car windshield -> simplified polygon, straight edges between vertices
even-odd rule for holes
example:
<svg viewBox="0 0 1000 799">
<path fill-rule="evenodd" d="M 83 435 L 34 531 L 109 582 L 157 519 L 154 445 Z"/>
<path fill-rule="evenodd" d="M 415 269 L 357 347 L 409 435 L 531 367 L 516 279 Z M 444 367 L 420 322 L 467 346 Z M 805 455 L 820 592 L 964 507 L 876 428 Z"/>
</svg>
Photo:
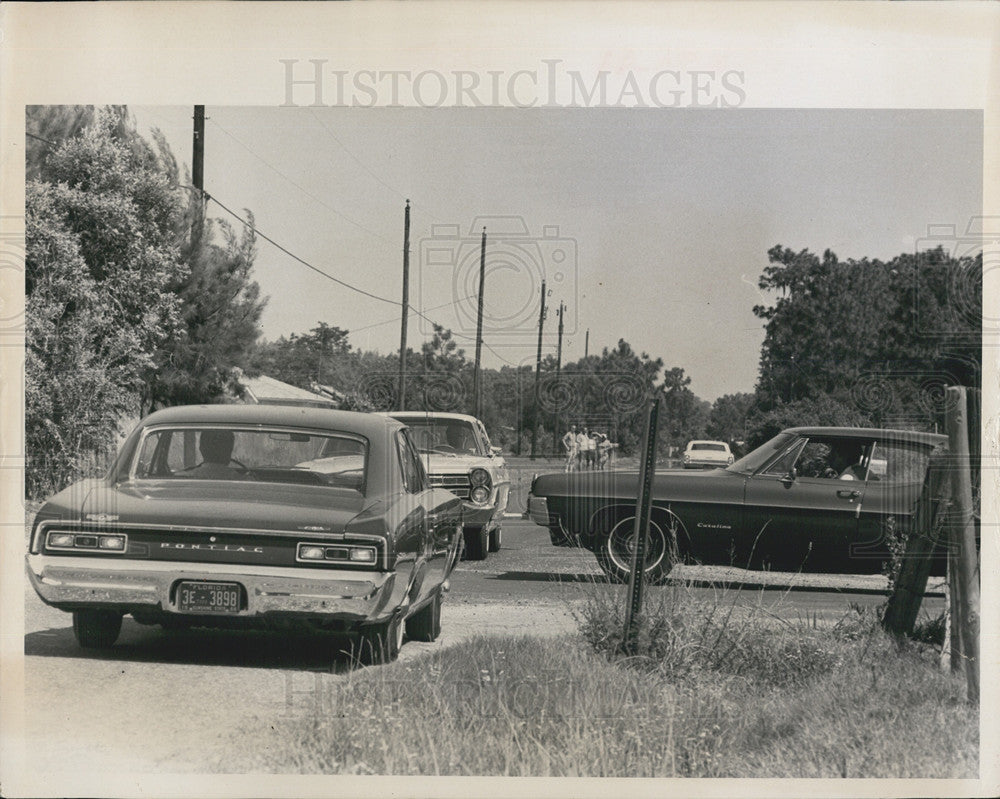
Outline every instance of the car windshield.
<svg viewBox="0 0 1000 799">
<path fill-rule="evenodd" d="M 133 466 L 133 478 L 138 479 L 181 479 L 291 483 L 349 488 L 363 492 L 366 480 L 368 447 L 364 438 L 348 433 L 291 431 L 287 430 L 217 426 L 193 427 L 155 428 L 144 435 Z"/>
<path fill-rule="evenodd" d="M 727 448 L 725 444 L 709 442 L 693 442 L 690 447 L 692 451 L 699 450 L 715 451 L 720 452 L 725 452 Z"/>
<path fill-rule="evenodd" d="M 457 419 L 435 419 L 431 418 L 421 419 L 405 418 L 405 423 L 411 428 L 413 440 L 421 453 L 467 454 L 485 455 L 473 424 L 468 421 Z"/>
<path fill-rule="evenodd" d="M 792 442 L 797 436 L 793 433 L 782 432 L 776 436 L 727 467 L 727 471 L 749 474 L 754 473 Z"/>
</svg>

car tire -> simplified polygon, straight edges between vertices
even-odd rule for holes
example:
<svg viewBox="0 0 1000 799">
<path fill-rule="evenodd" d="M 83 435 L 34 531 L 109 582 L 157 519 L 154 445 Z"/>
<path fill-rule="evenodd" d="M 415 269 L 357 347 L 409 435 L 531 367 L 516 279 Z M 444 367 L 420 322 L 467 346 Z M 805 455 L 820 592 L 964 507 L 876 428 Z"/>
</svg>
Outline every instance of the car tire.
<svg viewBox="0 0 1000 799">
<path fill-rule="evenodd" d="M 488 545 L 489 533 L 483 528 L 466 528 L 466 542 L 465 559 L 472 561 L 482 561 L 486 559 L 488 551 Z"/>
<path fill-rule="evenodd" d="M 634 533 L 635 517 L 630 514 L 613 517 L 610 529 L 602 535 L 595 550 L 598 563 L 612 583 L 627 583 L 631 576 L 631 554 L 634 543 Z M 664 582 L 677 560 L 677 543 L 684 526 L 673 512 L 667 511 L 667 518 L 650 519 L 649 544 L 644 572 L 648 583 L 655 584 Z"/>
<path fill-rule="evenodd" d="M 488 545 L 488 552 L 493 553 L 499 552 L 502 545 L 502 527 L 498 525 L 491 530 L 489 534 Z"/>
<path fill-rule="evenodd" d="M 111 610 L 83 609 L 73 611 L 73 629 L 76 640 L 81 647 L 87 649 L 102 649 L 109 648 L 116 642 L 121 630 L 123 614 Z"/>
<path fill-rule="evenodd" d="M 405 628 L 406 636 L 409 640 L 425 642 L 432 642 L 437 639 L 441 631 L 441 608 L 442 600 L 440 590 L 436 590 L 429 603 L 422 608 L 405 622 Z"/>
<path fill-rule="evenodd" d="M 362 665 L 379 665 L 392 662 L 398 657 L 402 643 L 403 635 L 403 621 L 399 616 L 395 616 L 388 621 L 375 624 L 366 625 L 360 628 L 355 653 L 357 661 Z"/>
</svg>

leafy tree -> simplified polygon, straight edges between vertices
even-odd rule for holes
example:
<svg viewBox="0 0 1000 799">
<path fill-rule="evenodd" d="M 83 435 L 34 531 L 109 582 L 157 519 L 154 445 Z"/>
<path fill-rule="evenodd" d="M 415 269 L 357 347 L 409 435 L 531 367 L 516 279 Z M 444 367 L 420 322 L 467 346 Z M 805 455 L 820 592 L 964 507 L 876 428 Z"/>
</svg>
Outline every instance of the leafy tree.
<svg viewBox="0 0 1000 799">
<path fill-rule="evenodd" d="M 818 396 L 819 397 L 799 399 L 787 404 L 781 403 L 764 412 L 755 413 L 750 419 L 746 446 L 748 451 L 765 442 L 784 429 L 799 426 L 865 426 L 870 423 L 864 413 L 857 408 L 832 397 Z"/>
<path fill-rule="evenodd" d="M 212 402 L 225 395 L 239 395 L 238 374 L 249 367 L 259 329 L 259 322 L 266 300 L 261 299 L 258 284 L 251 279 L 256 249 L 256 238 L 251 228 L 238 236 L 226 222 L 208 222 L 201 237 L 197 237 L 187 248 L 184 258 L 190 267 L 190 275 L 173 288 L 182 302 L 181 327 L 174 338 L 161 349 L 158 369 L 149 389 L 150 403 L 155 407 L 192 403 Z M 215 226 L 222 235 L 223 247 L 211 242 Z M 253 214 L 247 211 L 248 221 L 253 225 Z"/>
<path fill-rule="evenodd" d="M 109 448 L 123 415 L 138 412 L 144 390 L 155 368 L 157 351 L 179 328 L 180 300 L 170 289 L 186 275 L 174 234 L 180 212 L 179 199 L 156 160 L 121 136 L 120 115 L 101 110 L 91 126 L 51 150 L 40 170 L 45 179 L 29 181 L 26 192 L 26 308 L 27 312 L 26 429 L 29 448 L 28 489 L 35 492 L 57 488 L 76 475 L 86 449 L 100 454 Z"/>
<path fill-rule="evenodd" d="M 830 423 L 849 424 L 851 419 L 878 426 L 930 427 L 941 422 L 944 384 L 960 382 L 970 385 L 979 384 L 982 256 L 954 258 L 940 248 L 915 255 L 902 255 L 887 262 L 869 259 L 841 261 L 828 249 L 821 259 L 806 250 L 797 252 L 778 246 L 769 251 L 770 264 L 760 277 L 759 288 L 777 294 L 773 305 L 757 305 L 753 312 L 767 323 L 756 396 L 761 417 L 782 406 L 799 407 L 802 401 L 835 400 L 824 408 L 841 408 L 842 414 Z"/>
<path fill-rule="evenodd" d="M 754 393 L 745 393 L 726 394 L 716 399 L 712 406 L 705 432 L 707 437 L 716 440 L 726 441 L 732 447 L 737 447 L 737 442 L 745 441 L 748 429 L 747 423 L 756 401 Z"/>
<path fill-rule="evenodd" d="M 309 333 L 300 335 L 293 333 L 287 338 L 283 336 L 276 341 L 262 344 L 251 359 L 251 371 L 265 374 L 301 388 L 310 389 L 313 384 L 329 381 L 333 368 L 333 363 L 350 352 L 347 330 L 320 321 Z"/>
<path fill-rule="evenodd" d="M 684 447 L 688 441 L 705 437 L 705 430 L 709 415 L 710 404 L 696 397 L 689 387 L 691 380 L 680 367 L 673 367 L 665 372 L 662 384 L 664 396 L 660 418 L 660 429 L 658 435 L 658 449 L 662 452 L 671 452 Z"/>
</svg>

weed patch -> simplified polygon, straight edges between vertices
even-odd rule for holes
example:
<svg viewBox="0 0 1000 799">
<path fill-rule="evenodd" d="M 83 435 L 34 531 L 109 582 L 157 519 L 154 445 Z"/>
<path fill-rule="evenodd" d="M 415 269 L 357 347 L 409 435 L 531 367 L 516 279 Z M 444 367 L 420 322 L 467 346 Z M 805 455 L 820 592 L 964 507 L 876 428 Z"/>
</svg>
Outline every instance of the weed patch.
<svg viewBox="0 0 1000 799">
<path fill-rule="evenodd" d="M 618 660 L 596 625 L 584 636 L 542 640 L 528 637 L 476 638 L 415 661 L 337 675 L 317 675 L 316 689 L 261 738 L 255 727 L 255 754 L 237 768 L 281 772 L 355 774 L 632 777 L 975 777 L 978 772 L 978 713 L 965 702 L 962 683 L 939 671 L 929 653 L 900 647 L 875 627 L 868 636 L 843 637 L 824 631 L 765 628 L 765 634 L 739 635 L 747 617 L 729 614 L 730 631 L 718 636 L 724 613 L 703 636 L 707 608 L 687 608 L 668 634 L 659 625 L 650 626 L 650 648 L 643 658 Z M 654 652 L 666 653 L 670 666 L 656 666 Z"/>
</svg>

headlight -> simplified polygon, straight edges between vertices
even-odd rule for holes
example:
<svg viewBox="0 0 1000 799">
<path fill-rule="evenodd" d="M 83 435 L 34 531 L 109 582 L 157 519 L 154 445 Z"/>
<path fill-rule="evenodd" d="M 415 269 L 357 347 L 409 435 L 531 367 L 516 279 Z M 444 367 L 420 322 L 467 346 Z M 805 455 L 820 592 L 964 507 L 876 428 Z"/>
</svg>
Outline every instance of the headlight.
<svg viewBox="0 0 1000 799">
<path fill-rule="evenodd" d="M 489 473 L 486 469 L 480 468 L 473 468 L 470 473 L 470 481 L 473 487 L 480 486 L 484 486 L 489 487 L 491 484 L 491 478 Z"/>
<path fill-rule="evenodd" d="M 484 503 L 489 499 L 490 491 L 486 486 L 478 486 L 473 488 L 470 494 L 470 497 L 473 502 L 480 503 Z"/>
</svg>

